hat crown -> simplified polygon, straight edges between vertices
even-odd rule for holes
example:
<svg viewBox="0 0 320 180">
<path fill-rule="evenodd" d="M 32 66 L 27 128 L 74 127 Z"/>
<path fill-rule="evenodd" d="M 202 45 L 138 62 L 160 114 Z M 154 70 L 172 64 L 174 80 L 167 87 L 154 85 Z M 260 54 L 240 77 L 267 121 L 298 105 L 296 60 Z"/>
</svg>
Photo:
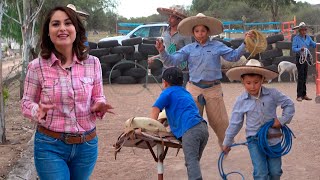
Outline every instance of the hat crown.
<svg viewBox="0 0 320 180">
<path fill-rule="evenodd" d="M 183 6 L 181 5 L 174 5 L 169 8 L 170 9 L 177 12 L 182 14 L 186 14 L 186 12 Z"/>
<path fill-rule="evenodd" d="M 303 22 L 299 23 L 299 26 L 305 26 L 307 25 Z"/>
<path fill-rule="evenodd" d="M 250 59 L 246 64 L 246 66 L 263 67 L 260 61 L 259 61 L 255 59 Z"/>
<path fill-rule="evenodd" d="M 200 17 L 206 17 L 203 13 L 199 13 L 195 16 Z"/>
<path fill-rule="evenodd" d="M 76 12 L 77 11 L 75 5 L 71 4 L 69 4 L 66 6 Z"/>
</svg>

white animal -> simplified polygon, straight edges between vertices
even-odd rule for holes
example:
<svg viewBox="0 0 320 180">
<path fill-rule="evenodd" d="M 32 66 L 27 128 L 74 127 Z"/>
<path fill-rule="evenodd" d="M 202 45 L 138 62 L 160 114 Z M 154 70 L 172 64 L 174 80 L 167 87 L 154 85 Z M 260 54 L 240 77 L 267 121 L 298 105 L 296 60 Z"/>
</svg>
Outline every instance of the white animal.
<svg viewBox="0 0 320 180">
<path fill-rule="evenodd" d="M 278 70 L 279 74 L 278 78 L 278 82 L 281 82 L 281 76 L 284 72 L 288 72 L 290 76 L 290 81 L 292 81 L 292 75 L 295 83 L 298 75 L 298 73 L 297 69 L 296 64 L 286 61 L 283 61 L 278 64 Z"/>
</svg>

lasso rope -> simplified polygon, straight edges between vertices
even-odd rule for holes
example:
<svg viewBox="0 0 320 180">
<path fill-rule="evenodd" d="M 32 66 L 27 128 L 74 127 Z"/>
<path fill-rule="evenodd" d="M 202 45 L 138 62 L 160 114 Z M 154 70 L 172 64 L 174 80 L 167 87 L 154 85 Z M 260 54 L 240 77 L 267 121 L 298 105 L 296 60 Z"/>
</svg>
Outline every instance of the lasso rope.
<svg viewBox="0 0 320 180">
<path fill-rule="evenodd" d="M 246 49 L 251 53 L 247 59 L 250 59 L 248 58 L 253 57 L 258 54 L 265 51 L 267 47 L 267 41 L 264 35 L 265 34 L 263 34 L 257 30 L 250 30 L 250 31 L 253 35 L 253 37 L 250 37 L 246 36 L 244 40 L 244 41 L 246 45 Z"/>
<path fill-rule="evenodd" d="M 301 52 L 300 56 L 299 61 L 300 64 L 304 64 L 306 61 L 310 67 L 311 66 L 315 64 L 314 60 L 313 62 L 313 57 L 309 49 L 307 48 L 303 48 L 305 49 Z M 308 55 L 310 58 L 310 60 L 308 60 Z"/>
<path fill-rule="evenodd" d="M 269 157 L 272 158 L 277 158 L 285 155 L 288 154 L 291 149 L 292 145 L 292 137 L 295 137 L 293 133 L 288 126 L 285 125 L 281 126 L 282 137 L 281 141 L 281 145 L 280 147 L 270 146 L 268 143 L 268 131 L 270 127 L 274 124 L 273 120 L 264 124 L 260 129 L 256 135 L 258 139 L 258 145 L 260 150 Z M 242 178 L 242 180 L 245 180 L 244 176 L 240 172 L 234 171 L 231 172 L 226 174 L 224 171 L 223 166 L 223 159 L 226 153 L 222 152 L 221 153 L 219 157 L 218 164 L 219 173 L 221 177 L 223 180 L 227 180 L 227 176 L 231 174 L 239 174 Z M 239 143 L 232 144 L 230 147 L 232 147 L 242 145 L 247 145 L 248 141 L 247 142 Z"/>
</svg>

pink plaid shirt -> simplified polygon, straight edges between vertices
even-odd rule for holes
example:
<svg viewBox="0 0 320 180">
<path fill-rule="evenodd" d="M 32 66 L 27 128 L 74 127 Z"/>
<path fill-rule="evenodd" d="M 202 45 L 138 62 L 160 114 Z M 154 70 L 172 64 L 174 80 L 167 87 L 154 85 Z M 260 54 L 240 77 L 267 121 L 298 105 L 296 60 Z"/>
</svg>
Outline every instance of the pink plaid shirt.
<svg viewBox="0 0 320 180">
<path fill-rule="evenodd" d="M 82 133 L 90 130 L 95 127 L 96 114 L 90 112 L 90 107 L 97 102 L 106 102 L 103 92 L 102 75 L 101 66 L 97 57 L 89 56 L 85 61 L 79 61 L 76 56 L 74 56 L 71 71 L 62 68 L 60 60 L 52 53 L 51 58 L 47 59 L 38 58 L 29 63 L 24 85 L 24 92 L 21 104 L 22 108 L 22 114 L 26 117 L 36 121 L 40 125 L 55 132 L 76 133 Z M 48 111 L 45 119 L 37 120 L 36 113 L 39 107 L 39 101 L 43 104 L 53 104 L 57 107 Z M 98 118 L 102 118 L 104 114 L 103 114 Z"/>
</svg>

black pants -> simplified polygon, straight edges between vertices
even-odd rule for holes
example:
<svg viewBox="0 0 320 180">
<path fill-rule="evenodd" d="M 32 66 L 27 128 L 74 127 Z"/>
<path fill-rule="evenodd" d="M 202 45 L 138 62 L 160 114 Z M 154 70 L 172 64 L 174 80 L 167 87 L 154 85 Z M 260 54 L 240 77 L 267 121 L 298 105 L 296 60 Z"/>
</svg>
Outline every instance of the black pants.
<svg viewBox="0 0 320 180">
<path fill-rule="evenodd" d="M 300 56 L 297 56 L 296 59 L 296 66 L 298 71 L 298 75 L 297 90 L 297 97 L 302 97 L 306 96 L 306 84 L 308 73 L 308 64 L 309 63 L 305 62 L 302 64 L 299 63 L 299 60 Z"/>
</svg>

